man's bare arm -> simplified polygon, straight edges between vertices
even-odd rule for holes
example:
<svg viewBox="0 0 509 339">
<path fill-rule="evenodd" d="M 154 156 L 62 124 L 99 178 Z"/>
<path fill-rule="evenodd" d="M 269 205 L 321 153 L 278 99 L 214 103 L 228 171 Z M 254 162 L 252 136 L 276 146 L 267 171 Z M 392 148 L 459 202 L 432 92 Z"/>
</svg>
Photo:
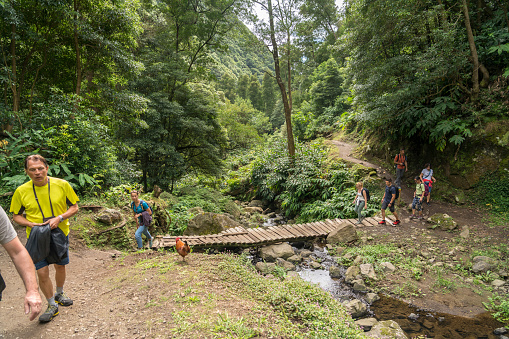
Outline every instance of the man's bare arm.
<svg viewBox="0 0 509 339">
<path fill-rule="evenodd" d="M 25 314 L 30 313 L 29 319 L 32 320 L 40 313 L 42 304 L 41 298 L 38 291 L 38 286 L 35 274 L 35 268 L 31 258 L 25 248 L 17 237 L 6 244 L 4 244 L 4 247 L 11 258 L 25 286 L 26 291 L 24 303 L 25 310 Z"/>
</svg>

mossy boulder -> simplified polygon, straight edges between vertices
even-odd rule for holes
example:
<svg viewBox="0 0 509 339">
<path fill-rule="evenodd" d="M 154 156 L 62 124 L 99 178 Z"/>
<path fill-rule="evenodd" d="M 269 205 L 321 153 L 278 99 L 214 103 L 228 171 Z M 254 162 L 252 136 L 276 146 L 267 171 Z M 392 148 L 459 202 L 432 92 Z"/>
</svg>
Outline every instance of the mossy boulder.
<svg viewBox="0 0 509 339">
<path fill-rule="evenodd" d="M 428 228 L 433 229 L 438 228 L 445 231 L 455 230 L 458 226 L 457 224 L 452 217 L 446 214 L 438 213 L 436 213 L 427 219 L 428 224 Z"/>
<path fill-rule="evenodd" d="M 168 206 L 172 206 L 178 203 L 178 198 L 175 196 L 169 193 L 169 192 L 164 191 L 160 194 L 159 198 L 160 200 L 164 200 L 167 204 Z"/>
<path fill-rule="evenodd" d="M 198 215 L 191 220 L 190 220 L 187 228 L 184 233 L 184 235 L 201 235 L 216 234 L 221 232 L 229 228 L 237 227 L 241 226 L 240 224 L 227 216 L 226 215 L 207 212 Z"/>
</svg>

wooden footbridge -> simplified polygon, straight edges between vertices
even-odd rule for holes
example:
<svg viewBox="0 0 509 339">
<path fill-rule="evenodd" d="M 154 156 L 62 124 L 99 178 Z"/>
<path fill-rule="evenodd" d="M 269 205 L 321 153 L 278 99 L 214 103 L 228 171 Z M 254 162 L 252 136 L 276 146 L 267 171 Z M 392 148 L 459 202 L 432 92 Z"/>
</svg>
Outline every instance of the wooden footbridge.
<svg viewBox="0 0 509 339">
<path fill-rule="evenodd" d="M 328 220 L 303 224 L 283 225 L 275 226 L 264 228 L 249 228 L 237 227 L 228 229 L 218 234 L 195 236 L 181 236 L 180 238 L 187 241 L 190 246 L 201 247 L 247 247 L 263 245 L 280 242 L 306 240 L 318 237 L 324 237 L 336 229 L 345 221 L 358 228 L 377 226 L 381 218 L 376 217 L 364 218 L 361 224 L 355 224 L 356 219 L 340 219 Z M 175 242 L 176 236 L 157 236 L 153 243 L 153 248 L 167 248 L 175 246 Z M 392 215 L 387 218 L 387 223 L 389 224 L 396 219 Z"/>
</svg>

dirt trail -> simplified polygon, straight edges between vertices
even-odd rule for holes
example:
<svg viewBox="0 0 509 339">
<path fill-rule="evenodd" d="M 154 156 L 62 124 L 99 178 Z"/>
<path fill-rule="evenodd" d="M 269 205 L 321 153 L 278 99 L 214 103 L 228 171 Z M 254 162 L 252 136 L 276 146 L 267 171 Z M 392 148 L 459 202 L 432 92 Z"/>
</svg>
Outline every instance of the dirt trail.
<svg viewBox="0 0 509 339">
<path fill-rule="evenodd" d="M 94 331 L 99 326 L 98 318 L 108 314 L 109 310 L 102 310 L 102 297 L 100 292 L 103 288 L 100 277 L 108 271 L 108 266 L 112 263 L 111 254 L 86 248 L 73 241 L 71 232 L 71 246 L 75 244 L 74 249 L 70 253 L 70 263 L 68 267 L 65 291 L 75 300 L 75 304 L 69 307 L 60 307 L 58 316 L 48 324 L 41 324 L 36 320 L 30 322 L 23 312 L 24 287 L 22 281 L 4 248 L 0 246 L 0 267 L 8 288 L 3 292 L 3 298 L 0 302 L 0 339 L 21 338 L 47 338 L 62 337 L 91 338 L 98 337 L 93 335 Z M 25 231 L 20 229 L 17 234 L 22 241 L 26 238 Z M 51 266 L 50 273 L 53 279 L 54 270 Z M 43 299 L 43 309 L 48 304 Z"/>
</svg>

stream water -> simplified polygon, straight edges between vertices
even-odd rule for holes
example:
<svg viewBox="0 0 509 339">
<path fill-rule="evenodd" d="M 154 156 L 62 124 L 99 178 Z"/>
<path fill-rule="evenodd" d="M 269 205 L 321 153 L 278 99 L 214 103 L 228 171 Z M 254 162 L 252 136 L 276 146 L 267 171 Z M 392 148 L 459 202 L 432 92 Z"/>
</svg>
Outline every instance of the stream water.
<svg viewBox="0 0 509 339">
<path fill-rule="evenodd" d="M 368 314 L 362 317 L 375 317 L 378 321 L 391 320 L 396 321 L 410 338 L 420 337 L 435 338 L 463 338 L 472 339 L 479 338 L 498 339 L 504 337 L 493 334 L 494 330 L 504 325 L 493 319 L 488 312 L 469 318 L 420 309 L 397 299 L 381 295 L 379 300 L 370 305 L 364 300 L 364 293 L 355 293 L 348 284 L 344 283 L 344 276 L 345 268 L 341 268 L 342 278 L 334 279 L 329 276 L 329 267 L 335 264 L 333 258 L 327 254 L 325 249 L 315 247 L 312 255 L 320 260 L 325 269 L 317 270 L 307 268 L 305 264 L 298 266 L 297 271 L 302 279 L 317 284 L 340 302 L 356 298 L 364 302 L 368 307 Z"/>
</svg>

